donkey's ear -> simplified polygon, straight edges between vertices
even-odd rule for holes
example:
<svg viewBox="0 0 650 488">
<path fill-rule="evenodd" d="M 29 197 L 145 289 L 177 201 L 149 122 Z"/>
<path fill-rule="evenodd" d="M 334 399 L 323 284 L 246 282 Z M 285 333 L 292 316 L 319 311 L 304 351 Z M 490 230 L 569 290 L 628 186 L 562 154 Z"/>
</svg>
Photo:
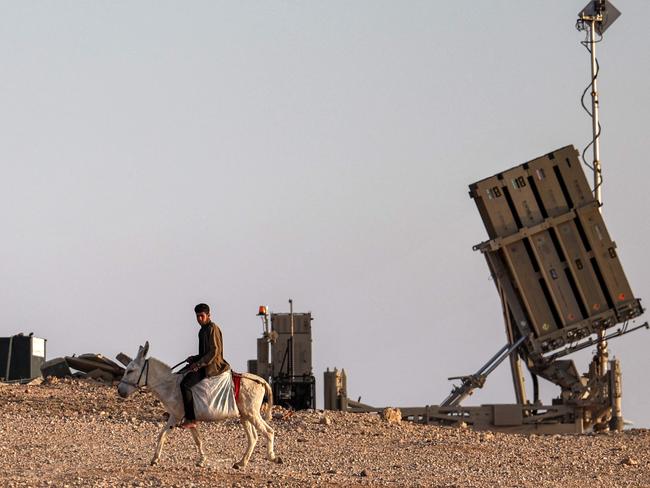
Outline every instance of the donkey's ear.
<svg viewBox="0 0 650 488">
<path fill-rule="evenodd" d="M 148 355 L 149 346 L 149 342 L 147 341 L 144 346 L 143 351 L 143 357 L 146 357 L 147 353 Z"/>
</svg>

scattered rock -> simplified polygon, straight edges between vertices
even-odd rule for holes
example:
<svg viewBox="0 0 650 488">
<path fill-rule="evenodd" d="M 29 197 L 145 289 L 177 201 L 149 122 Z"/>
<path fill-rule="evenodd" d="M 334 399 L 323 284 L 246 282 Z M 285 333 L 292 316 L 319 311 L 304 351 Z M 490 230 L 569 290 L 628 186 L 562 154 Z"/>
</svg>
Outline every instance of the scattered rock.
<svg viewBox="0 0 650 488">
<path fill-rule="evenodd" d="M 495 437 L 494 433 L 490 432 L 483 432 L 480 439 L 483 442 L 490 441 L 494 439 Z"/>
<path fill-rule="evenodd" d="M 29 387 L 8 384 L 0 386 L 0 486 L 96 486 L 102 488 L 117 486 L 213 487 L 306 486 L 472 486 L 476 488 L 499 486 L 582 486 L 586 481 L 594 486 L 650 486 L 650 470 L 640 469 L 650 465 L 650 430 L 634 429 L 611 436 L 499 434 L 434 425 L 420 425 L 404 421 L 397 428 L 381 415 L 273 409 L 278 418 L 270 423 L 276 432 L 275 447 L 286 463 L 270 463 L 266 460 L 265 441 L 262 433 L 248 466 L 239 471 L 228 469 L 244 454 L 245 436 L 238 419 L 201 424 L 201 435 L 211 468 L 196 468 L 198 455 L 189 431 L 175 430 L 170 433 L 157 466 L 149 467 L 163 414 L 162 405 L 146 390 L 125 399 L 118 397 L 115 389 L 86 380 L 70 379 Z"/>
<path fill-rule="evenodd" d="M 382 410 L 382 418 L 390 424 L 400 424 L 402 421 L 402 414 L 400 409 L 396 408 L 389 407 Z"/>
<path fill-rule="evenodd" d="M 628 466 L 634 466 L 639 464 L 639 462 L 635 459 L 630 456 L 626 457 L 621 460 L 621 464 Z"/>
</svg>

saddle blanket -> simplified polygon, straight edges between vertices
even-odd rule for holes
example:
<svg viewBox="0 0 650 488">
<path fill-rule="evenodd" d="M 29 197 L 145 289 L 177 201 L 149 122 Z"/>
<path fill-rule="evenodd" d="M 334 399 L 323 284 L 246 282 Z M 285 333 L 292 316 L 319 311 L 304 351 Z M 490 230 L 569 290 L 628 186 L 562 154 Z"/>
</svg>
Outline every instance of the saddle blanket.
<svg viewBox="0 0 650 488">
<path fill-rule="evenodd" d="M 233 374 L 231 369 L 219 375 L 205 378 L 192 387 L 193 400 L 196 419 L 202 421 L 215 421 L 233 417 L 237 417 L 239 413 L 236 401 L 239 391 L 239 381 L 241 376 L 237 374 Z"/>
</svg>

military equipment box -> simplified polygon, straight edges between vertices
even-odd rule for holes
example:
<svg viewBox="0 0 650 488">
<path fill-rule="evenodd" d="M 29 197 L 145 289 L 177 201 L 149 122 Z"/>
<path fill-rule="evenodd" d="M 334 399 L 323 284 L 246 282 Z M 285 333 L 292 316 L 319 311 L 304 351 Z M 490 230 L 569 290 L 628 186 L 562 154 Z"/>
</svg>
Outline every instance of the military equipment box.
<svg viewBox="0 0 650 488">
<path fill-rule="evenodd" d="M 27 336 L 21 334 L 0 338 L 0 377 L 5 381 L 13 381 L 30 379 L 41 376 L 40 368 L 45 361 L 46 345 L 46 339 L 35 337 L 31 335 Z"/>
<path fill-rule="evenodd" d="M 470 185 L 470 195 L 475 201 L 491 240 L 475 246 L 485 254 L 493 274 L 495 270 L 491 254 L 504 264 L 513 284 L 527 322 L 534 336 L 526 345 L 536 351 L 544 353 L 574 342 L 595 332 L 609 328 L 638 316 L 643 312 L 639 300 L 634 297 L 619 260 L 617 248 L 604 223 L 598 204 L 590 190 L 574 146 L 568 146 Z M 516 309 L 518 304 L 508 303 Z"/>
</svg>

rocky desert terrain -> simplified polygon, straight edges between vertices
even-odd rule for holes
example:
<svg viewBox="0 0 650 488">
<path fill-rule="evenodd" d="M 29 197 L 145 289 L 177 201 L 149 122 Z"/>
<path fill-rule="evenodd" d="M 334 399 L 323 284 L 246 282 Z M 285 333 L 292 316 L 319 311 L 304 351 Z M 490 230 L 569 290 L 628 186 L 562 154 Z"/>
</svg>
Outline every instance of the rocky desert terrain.
<svg viewBox="0 0 650 488">
<path fill-rule="evenodd" d="M 378 415 L 329 412 L 291 412 L 276 408 L 272 424 L 276 431 L 276 451 L 283 459 L 283 464 L 272 464 L 266 460 L 261 438 L 249 465 L 244 470 L 234 470 L 231 465 L 243 454 L 246 436 L 236 420 L 200 426 L 211 464 L 202 468 L 194 466 L 198 456 L 189 432 L 175 429 L 170 433 L 160 464 L 154 468 L 149 466 L 156 437 L 163 424 L 163 408 L 153 396 L 145 392 L 126 399 L 119 398 L 114 388 L 88 380 L 50 380 L 40 385 L 0 385 L 0 487 L 123 487 L 317 486 L 536 487 L 650 487 L 650 433 L 645 429 L 586 435 L 548 436 L 481 433 L 462 428 L 389 423 Z"/>
</svg>

